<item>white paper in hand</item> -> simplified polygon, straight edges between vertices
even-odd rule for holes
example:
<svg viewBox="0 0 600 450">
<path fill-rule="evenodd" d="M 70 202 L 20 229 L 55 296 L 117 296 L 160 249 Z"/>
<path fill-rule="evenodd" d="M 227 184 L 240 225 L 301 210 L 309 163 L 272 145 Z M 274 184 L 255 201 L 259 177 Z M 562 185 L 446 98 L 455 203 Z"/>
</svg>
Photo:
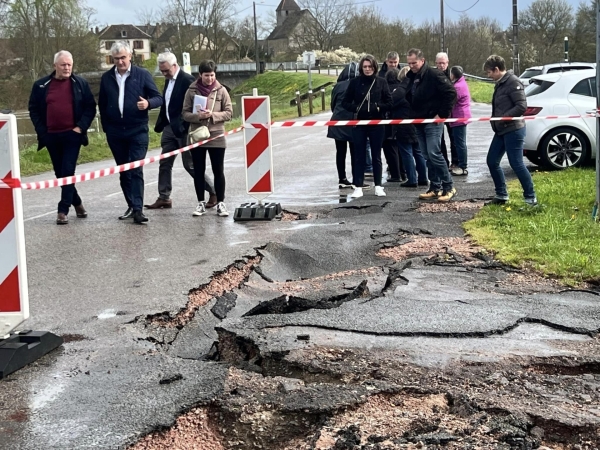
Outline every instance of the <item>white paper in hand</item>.
<svg viewBox="0 0 600 450">
<path fill-rule="evenodd" d="M 201 111 L 206 110 L 207 102 L 207 97 L 199 95 L 195 95 L 194 98 L 194 102 L 193 107 L 197 114 Z"/>
</svg>

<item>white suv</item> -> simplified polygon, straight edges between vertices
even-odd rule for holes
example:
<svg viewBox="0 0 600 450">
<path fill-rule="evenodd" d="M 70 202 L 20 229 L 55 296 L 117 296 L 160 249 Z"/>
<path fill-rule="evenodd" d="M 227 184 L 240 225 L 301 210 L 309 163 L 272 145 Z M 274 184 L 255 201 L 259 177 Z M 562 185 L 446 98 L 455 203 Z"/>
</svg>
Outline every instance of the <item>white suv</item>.
<svg viewBox="0 0 600 450">
<path fill-rule="evenodd" d="M 534 66 L 526 69 L 519 77 L 524 86 L 528 86 L 532 77 L 545 74 L 563 72 L 575 70 L 596 69 L 596 63 L 572 62 L 567 63 L 559 63 L 547 64 L 543 66 Z"/>
<path fill-rule="evenodd" d="M 534 76 L 525 90 L 528 105 L 524 116 L 547 116 L 551 115 L 568 116 L 583 116 L 576 118 L 526 120 L 526 135 L 524 145 L 524 155 L 532 162 L 549 168 L 558 169 L 582 165 L 595 155 L 596 141 L 596 116 L 586 114 L 596 111 L 596 70 L 589 69 Z"/>
</svg>

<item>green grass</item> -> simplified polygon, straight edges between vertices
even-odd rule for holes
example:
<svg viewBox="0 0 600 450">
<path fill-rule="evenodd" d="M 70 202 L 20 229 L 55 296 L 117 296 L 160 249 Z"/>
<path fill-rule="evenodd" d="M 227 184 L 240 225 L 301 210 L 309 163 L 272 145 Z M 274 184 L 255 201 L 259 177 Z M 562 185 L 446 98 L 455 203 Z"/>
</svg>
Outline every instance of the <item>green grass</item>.
<svg viewBox="0 0 600 450">
<path fill-rule="evenodd" d="M 477 243 L 494 252 L 499 260 L 518 267 L 529 267 L 539 271 L 548 276 L 555 277 L 571 285 L 576 285 L 581 282 L 600 280 L 600 224 L 593 221 L 591 216 L 595 198 L 595 171 L 587 169 L 570 169 L 559 172 L 535 172 L 533 176 L 540 207 L 520 209 L 524 207 L 521 188 L 517 179 L 509 184 L 510 202 L 503 206 L 486 206 L 470 221 L 465 224 L 465 229 Z"/>
<path fill-rule="evenodd" d="M 472 80 L 468 79 L 467 81 L 472 101 L 479 103 L 487 103 L 491 104 L 493 95 L 494 85 L 493 83 L 488 83 L 480 81 Z"/>
<path fill-rule="evenodd" d="M 277 105 L 282 104 L 289 105 L 290 100 L 295 99 L 295 92 L 299 91 L 303 94 L 308 92 L 308 75 L 305 73 L 292 73 L 273 71 L 258 75 L 249 79 L 231 91 L 232 96 L 236 94 L 252 94 L 252 89 L 257 87 L 259 95 L 270 95 L 272 105 Z M 328 82 L 335 82 L 338 78 L 335 76 L 312 74 L 312 87 L 316 88 Z"/>
</svg>

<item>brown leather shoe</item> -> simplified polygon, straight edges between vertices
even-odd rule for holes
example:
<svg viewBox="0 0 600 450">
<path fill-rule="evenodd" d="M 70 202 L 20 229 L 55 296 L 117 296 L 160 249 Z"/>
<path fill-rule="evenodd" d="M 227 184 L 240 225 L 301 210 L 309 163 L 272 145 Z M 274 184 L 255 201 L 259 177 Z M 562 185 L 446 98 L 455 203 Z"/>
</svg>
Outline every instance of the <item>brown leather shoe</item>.
<svg viewBox="0 0 600 450">
<path fill-rule="evenodd" d="M 209 197 L 209 199 L 205 206 L 207 209 L 215 207 L 217 204 L 217 198 L 216 194 L 211 194 Z"/>
<path fill-rule="evenodd" d="M 80 205 L 74 207 L 74 208 L 76 212 L 76 217 L 79 218 L 85 218 L 88 216 L 87 212 L 82 204 Z"/>
<path fill-rule="evenodd" d="M 56 224 L 59 225 L 63 225 L 68 224 L 68 218 L 66 214 L 62 213 L 58 213 L 57 216 Z"/>
<path fill-rule="evenodd" d="M 164 209 L 172 208 L 172 203 L 171 199 L 167 200 L 161 198 L 157 198 L 157 199 L 153 204 L 149 205 L 144 205 L 145 208 L 150 209 L 157 209 L 166 208 Z"/>
</svg>

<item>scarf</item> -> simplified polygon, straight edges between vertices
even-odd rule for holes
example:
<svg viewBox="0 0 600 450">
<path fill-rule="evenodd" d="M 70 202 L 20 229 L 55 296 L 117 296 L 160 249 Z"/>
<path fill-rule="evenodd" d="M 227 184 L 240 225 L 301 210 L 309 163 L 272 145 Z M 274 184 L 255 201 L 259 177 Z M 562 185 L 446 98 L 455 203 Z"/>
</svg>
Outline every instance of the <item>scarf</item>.
<svg viewBox="0 0 600 450">
<path fill-rule="evenodd" d="M 196 84 L 196 88 L 200 95 L 201 95 L 208 98 L 213 89 L 216 87 L 217 81 L 215 80 L 212 85 L 206 86 L 202 83 L 202 80 L 198 80 Z"/>
</svg>

